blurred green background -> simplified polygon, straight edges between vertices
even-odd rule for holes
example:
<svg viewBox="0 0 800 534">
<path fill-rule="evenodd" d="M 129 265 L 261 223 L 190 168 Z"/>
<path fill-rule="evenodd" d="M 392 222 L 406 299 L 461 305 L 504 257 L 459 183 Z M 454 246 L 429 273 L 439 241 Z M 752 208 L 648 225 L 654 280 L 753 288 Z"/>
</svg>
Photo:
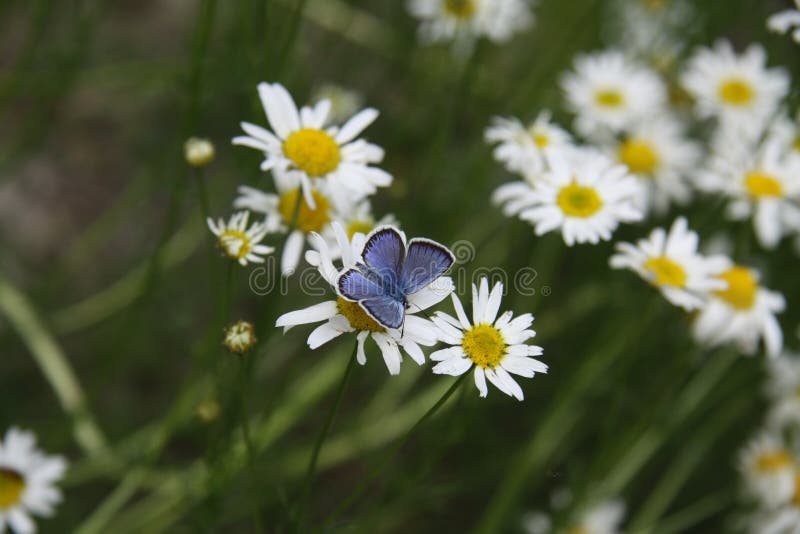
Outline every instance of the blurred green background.
<svg viewBox="0 0 800 534">
<path fill-rule="evenodd" d="M 365 135 L 387 150 L 383 167 L 395 176 L 395 184 L 373 197 L 375 214 L 394 213 L 410 236 L 423 235 L 447 243 L 468 239 L 480 248 L 469 269 L 498 266 L 512 272 L 527 265 L 537 270 L 536 296 L 507 295 L 503 307 L 536 315 L 537 344 L 543 346 L 550 373 L 521 383 L 527 397 L 521 404 L 495 390 L 481 400 L 470 383 L 405 445 L 368 491 L 335 525 L 346 532 L 518 531 L 524 511 L 548 508 L 551 493 L 566 486 L 579 502 L 600 496 L 623 497 L 640 532 L 723 532 L 736 505 L 735 452 L 761 419 L 762 358 L 739 358 L 731 349 L 704 351 L 692 344 L 686 316 L 629 273 L 609 271 L 610 243 L 567 249 L 557 234 L 536 238 L 527 224 L 504 219 L 488 200 L 493 189 L 512 178 L 493 161 L 482 131 L 496 113 L 530 119 L 541 109 L 552 109 L 557 120 L 568 126 L 557 81 L 576 53 L 605 47 L 612 32 L 608 1 L 539 0 L 535 27 L 502 47 L 482 42 L 468 65 L 453 60 L 447 47 L 416 44 L 416 23 L 397 0 L 90 1 L 6 0 L 0 3 L 0 233 L 2 285 L 19 290 L 45 330 L 21 335 L 5 317 L 0 318 L 0 431 L 13 424 L 35 430 L 45 451 L 67 455 L 72 468 L 63 484 L 65 499 L 54 519 L 38 522 L 43 532 L 154 532 L 249 532 L 252 506 L 257 507 L 269 533 L 293 531 L 287 507 L 299 493 L 305 464 L 354 341 L 348 335 L 313 352 L 304 345 L 310 328 L 298 328 L 284 336 L 272 326 L 277 315 L 314 303 L 291 281 L 288 295 L 257 296 L 248 290 L 247 270 L 237 271 L 231 318 L 254 321 L 259 339 L 247 391 L 253 436 L 260 450 L 254 470 L 245 467 L 237 420 L 237 362 L 220 347 L 225 268 L 202 221 L 194 173 L 183 161 L 182 144 L 191 135 L 210 137 L 217 146 L 217 160 L 205 170 L 213 216 L 228 216 L 237 184 L 271 188 L 271 179 L 258 170 L 259 154 L 229 145 L 242 120 L 265 123 L 255 89 L 259 81 L 279 81 L 301 102 L 328 81 L 357 91 L 382 114 Z M 371 346 L 366 367 L 357 367 L 321 459 L 310 508 L 315 522 L 327 516 L 452 382 L 406 360 L 400 377 L 389 377 L 376 347 Z M 763 20 L 789 1 L 695 1 L 696 27 L 685 36 L 691 44 L 709 44 L 723 35 L 739 45 L 762 41 L 773 64 L 791 69 L 796 103 L 800 56 L 791 39 L 767 34 Z M 754 242 L 748 224 L 721 223 L 719 203 L 701 198 L 686 214 L 706 240 L 721 231 L 735 238 L 738 261 L 761 268 L 767 285 L 786 294 L 790 309 L 780 317 L 789 346 L 796 346 L 798 276 L 790 242 L 768 255 Z M 108 447 L 89 455 L 75 444 L 70 418 L 31 355 L 30 342 L 52 339 L 72 365 Z M 631 240 L 643 235 L 671 218 L 621 228 L 614 239 Z M 221 414 L 210 423 L 197 415 L 197 406 L 217 400 Z"/>
</svg>

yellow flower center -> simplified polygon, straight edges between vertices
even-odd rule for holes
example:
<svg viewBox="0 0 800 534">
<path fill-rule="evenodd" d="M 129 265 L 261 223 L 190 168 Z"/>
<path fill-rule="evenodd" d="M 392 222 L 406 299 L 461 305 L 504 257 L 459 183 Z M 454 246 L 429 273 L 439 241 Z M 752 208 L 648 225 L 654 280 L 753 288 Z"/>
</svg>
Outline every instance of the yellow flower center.
<svg viewBox="0 0 800 534">
<path fill-rule="evenodd" d="M 10 469 L 0 467 L 0 510 L 12 508 L 19 503 L 25 488 L 25 479 L 17 472 Z"/>
<path fill-rule="evenodd" d="M 598 91 L 595 96 L 596 102 L 599 105 L 603 107 L 617 108 L 624 104 L 624 98 L 621 92 L 615 89 L 607 89 Z"/>
<path fill-rule="evenodd" d="M 549 136 L 545 133 L 540 131 L 530 130 L 529 133 L 531 139 L 537 147 L 542 148 L 547 147 L 550 143 Z"/>
<path fill-rule="evenodd" d="M 649 258 L 644 264 L 644 268 L 650 271 L 655 277 L 653 281 L 656 285 L 663 286 L 684 287 L 687 280 L 687 274 L 683 267 L 677 263 L 664 256 Z"/>
<path fill-rule="evenodd" d="M 719 88 L 719 97 L 726 103 L 736 106 L 744 106 L 752 102 L 755 95 L 754 89 L 747 81 L 737 78 L 732 78 L 723 82 Z"/>
<path fill-rule="evenodd" d="M 780 450 L 768 451 L 761 455 L 756 459 L 755 466 L 757 470 L 766 473 L 771 473 L 790 466 L 793 464 L 792 458 L 786 451 Z"/>
<path fill-rule="evenodd" d="M 643 4 L 648 8 L 652 10 L 659 10 L 663 9 L 666 5 L 666 0 L 642 0 Z"/>
<path fill-rule="evenodd" d="M 596 213 L 602 208 L 603 204 L 602 200 L 595 189 L 579 185 L 573 181 L 572 183 L 562 188 L 558 194 L 557 199 L 557 204 L 567 216 L 585 218 L 590 217 Z"/>
<path fill-rule="evenodd" d="M 717 291 L 714 293 L 720 298 L 736 309 L 745 310 L 752 308 L 755 301 L 758 288 L 758 284 L 751 271 L 743 267 L 736 266 L 718 276 L 728 283 L 728 289 Z"/>
<path fill-rule="evenodd" d="M 792 504 L 796 507 L 800 507 L 800 471 L 795 476 L 795 489 L 792 500 Z"/>
<path fill-rule="evenodd" d="M 316 190 L 312 190 L 312 197 L 316 205 L 315 209 L 311 209 L 304 198 L 302 198 L 296 217 L 296 227 L 302 231 L 307 233 L 312 232 L 319 232 L 330 219 L 329 211 L 331 206 L 327 198 Z M 295 219 L 295 211 L 298 204 L 298 195 L 301 195 L 300 188 L 289 191 L 280 196 L 278 209 L 285 223 L 291 226 Z"/>
<path fill-rule="evenodd" d="M 444 4 L 444 8 L 447 13 L 459 19 L 468 19 L 472 17 L 476 10 L 476 5 L 475 0 L 445 0 Z"/>
<path fill-rule="evenodd" d="M 645 141 L 636 139 L 629 139 L 620 145 L 619 152 L 619 160 L 628 167 L 632 173 L 637 174 L 652 175 L 657 169 L 659 162 L 658 156 L 651 144 Z"/>
<path fill-rule="evenodd" d="M 800 135 L 798 135 L 795 139 L 793 145 L 793 150 L 799 152 L 800 152 Z"/>
<path fill-rule="evenodd" d="M 574 527 L 567 530 L 565 534 L 590 534 L 589 530 L 583 527 Z"/>
<path fill-rule="evenodd" d="M 339 297 L 337 299 L 337 309 L 348 321 L 353 328 L 360 331 L 379 332 L 385 332 L 385 328 L 369 316 L 357 302 L 351 302 Z"/>
<path fill-rule="evenodd" d="M 341 154 L 339 146 L 329 134 L 321 130 L 310 128 L 304 128 L 290 134 L 283 144 L 283 151 L 286 157 L 293 161 L 296 167 L 312 177 L 322 177 L 335 170 L 341 161 Z"/>
<path fill-rule="evenodd" d="M 358 220 L 349 222 L 346 230 L 348 238 L 352 240 L 353 236 L 357 233 L 367 234 L 374 229 L 374 223 L 367 221 L 356 221 Z"/>
<path fill-rule="evenodd" d="M 745 186 L 750 196 L 756 199 L 764 197 L 779 197 L 783 195 L 783 189 L 781 184 L 774 176 L 761 172 L 755 171 L 747 174 L 745 178 Z"/>
<path fill-rule="evenodd" d="M 218 240 L 220 248 L 230 257 L 234 259 L 241 259 L 247 256 L 251 249 L 250 240 L 245 233 L 237 230 L 227 230 L 219 236 Z"/>
<path fill-rule="evenodd" d="M 481 324 L 473 327 L 469 330 L 465 332 L 462 342 L 462 347 L 467 356 L 478 366 L 487 369 L 492 369 L 498 366 L 506 354 L 506 343 L 500 331 L 493 326 L 486 324 Z"/>
</svg>

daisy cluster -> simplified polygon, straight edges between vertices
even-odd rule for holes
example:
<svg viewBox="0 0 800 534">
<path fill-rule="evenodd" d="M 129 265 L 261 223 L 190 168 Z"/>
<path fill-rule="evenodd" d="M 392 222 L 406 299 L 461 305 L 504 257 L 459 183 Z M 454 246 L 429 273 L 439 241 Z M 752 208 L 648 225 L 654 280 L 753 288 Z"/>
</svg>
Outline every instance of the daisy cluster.
<svg viewBox="0 0 800 534">
<path fill-rule="evenodd" d="M 621 534 L 625 515 L 625 506 L 623 502 L 618 500 L 602 500 L 575 511 L 564 511 L 572 499 L 570 492 L 565 490 L 556 493 L 551 500 L 554 509 L 552 514 L 541 512 L 530 512 L 523 517 L 522 527 L 525 534 Z"/>
</svg>

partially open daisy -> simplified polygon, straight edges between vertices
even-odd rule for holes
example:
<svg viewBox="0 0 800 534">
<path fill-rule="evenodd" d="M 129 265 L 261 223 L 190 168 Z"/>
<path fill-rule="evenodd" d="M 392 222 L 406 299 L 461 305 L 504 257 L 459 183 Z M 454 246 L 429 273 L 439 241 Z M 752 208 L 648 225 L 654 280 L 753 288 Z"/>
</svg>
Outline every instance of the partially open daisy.
<svg viewBox="0 0 800 534">
<path fill-rule="evenodd" d="M 564 76 L 562 83 L 569 106 L 576 115 L 576 129 L 584 135 L 593 136 L 608 131 L 616 132 L 662 110 L 666 103 L 666 90 L 663 83 L 656 74 L 646 67 L 628 58 L 621 51 L 611 50 L 590 55 L 580 56 L 575 60 L 574 71 Z"/>
<path fill-rule="evenodd" d="M 669 116 L 660 116 L 639 123 L 627 130 L 624 136 L 613 148 L 613 157 L 626 166 L 641 182 L 643 195 L 638 205 L 647 213 L 651 208 L 660 214 L 664 214 L 672 203 L 684 205 L 691 199 L 692 191 L 688 178 L 696 170 L 701 154 L 699 146 L 686 138 L 679 123 Z"/>
<path fill-rule="evenodd" d="M 767 27 L 773 32 L 781 34 L 791 33 L 793 39 L 800 44 L 800 0 L 795 0 L 795 8 L 782 11 L 774 14 L 769 17 L 767 21 Z"/>
<path fill-rule="evenodd" d="M 34 533 L 37 529 L 31 515 L 46 517 L 53 515 L 55 506 L 61 502 L 62 496 L 56 484 L 63 475 L 67 465 L 64 459 L 59 456 L 49 456 L 37 449 L 35 436 L 30 432 L 13 427 L 7 430 L 4 440 L 0 441 L 0 532 L 4 532 L 7 525 L 18 534 Z"/>
<path fill-rule="evenodd" d="M 739 461 L 745 484 L 746 491 L 763 505 L 773 508 L 789 501 L 795 492 L 795 480 L 796 462 L 787 444 L 778 435 L 765 434 L 755 437 L 741 452 Z"/>
<path fill-rule="evenodd" d="M 499 43 L 507 41 L 516 33 L 529 27 L 533 21 L 529 0 L 409 0 L 408 7 L 412 15 L 421 20 L 419 35 L 421 41 L 427 43 L 443 41 L 460 41 L 467 46 L 471 41 L 479 37 L 485 37 L 492 41 Z"/>
<path fill-rule="evenodd" d="M 659 290 L 668 301 L 689 311 L 702 307 L 710 291 L 727 289 L 727 283 L 718 277 L 729 267 L 730 261 L 724 256 L 706 257 L 698 252 L 698 235 L 689 229 L 686 218 L 677 218 L 668 232 L 661 228 L 654 229 L 648 239 L 639 240 L 636 245 L 624 242 L 616 244 L 617 254 L 611 257 L 610 263 L 613 268 L 625 268 L 633 270 Z"/>
<path fill-rule="evenodd" d="M 265 255 L 272 253 L 275 248 L 259 244 L 270 231 L 269 226 L 265 222 L 248 225 L 249 215 L 248 211 L 236 212 L 227 222 L 220 218 L 216 222 L 210 218 L 206 219 L 208 226 L 212 233 L 217 236 L 219 249 L 230 258 L 236 260 L 240 265 L 245 266 L 249 263 L 263 263 Z"/>
<path fill-rule="evenodd" d="M 331 222 L 339 219 L 337 206 L 327 189 L 313 188 L 308 191 L 314 200 L 313 208 L 306 200 L 306 196 L 301 194 L 299 180 L 290 176 L 278 175 L 275 179 L 277 194 L 267 193 L 249 186 L 239 186 L 238 191 L 239 195 L 234 202 L 236 209 L 245 209 L 265 215 L 265 225 L 279 232 L 289 232 L 283 247 L 281 258 L 281 271 L 285 276 L 294 273 L 299 263 L 308 237 L 313 233 L 321 233 L 332 239 Z"/>
<path fill-rule="evenodd" d="M 277 319 L 276 326 L 287 330 L 294 326 L 322 322 L 309 336 L 307 341 L 310 348 L 315 349 L 344 333 L 356 333 L 357 345 L 357 361 L 362 365 L 366 363 L 365 342 L 370 337 L 379 348 L 390 374 L 399 374 L 402 361 L 401 347 L 419 366 L 424 363 L 425 357 L 420 346 L 432 346 L 436 344 L 438 331 L 431 321 L 414 314 L 436 304 L 448 296 L 455 287 L 450 277 L 441 277 L 427 287 L 408 297 L 409 304 L 402 329 L 387 329 L 369 316 L 357 302 L 351 302 L 335 295 L 339 274 L 362 260 L 361 256 L 366 236 L 358 232 L 350 239 L 341 225 L 335 222 L 332 226 L 341 251 L 342 267 L 334 266 L 334 259 L 325 240 L 318 234 L 311 235 L 317 249 L 306 253 L 307 262 L 316 267 L 324 280 L 330 284 L 334 291 L 334 298 L 301 310 L 286 313 Z"/>
<path fill-rule="evenodd" d="M 783 344 L 783 334 L 775 315 L 785 309 L 785 300 L 782 294 L 760 287 L 758 275 L 754 270 L 737 265 L 730 267 L 718 277 L 728 284 L 726 289 L 712 292 L 696 318 L 694 324 L 694 334 L 698 342 L 711 346 L 734 343 L 746 354 L 753 354 L 758 350 L 759 341 L 763 339 L 767 355 L 774 357 L 780 355 Z"/>
<path fill-rule="evenodd" d="M 608 240 L 621 222 L 630 222 L 642 220 L 643 212 L 635 206 L 635 199 L 640 193 L 640 184 L 628 171 L 626 167 L 615 163 L 606 156 L 589 149 L 574 152 L 568 157 L 548 157 L 550 169 L 528 194 L 527 199 L 533 206 L 520 211 L 520 218 L 531 223 L 538 236 L 559 228 L 567 245 L 571 246 L 576 243 L 597 243 L 601 240 Z"/>
<path fill-rule="evenodd" d="M 713 49 L 703 48 L 692 57 L 682 77 L 682 85 L 696 100 L 698 114 L 705 117 L 716 117 L 725 122 L 743 126 L 751 130 L 759 131 L 775 110 L 782 98 L 786 96 L 789 86 L 789 77 L 783 69 L 767 69 L 766 64 L 766 53 L 760 45 L 752 45 L 741 55 L 737 55 L 728 41 L 720 40 L 715 45 Z"/>
<path fill-rule="evenodd" d="M 536 373 L 546 373 L 549 366 L 532 357 L 543 354 L 542 347 L 526 344 L 536 333 L 530 328 L 534 319 L 531 314 L 523 314 L 514 319 L 511 311 L 498 315 L 503 293 L 503 285 L 500 281 L 489 291 L 488 280 L 484 276 L 478 285 L 473 284 L 472 322 L 468 319 L 461 302 L 456 295 L 451 296 L 457 317 L 438 311 L 432 319 L 440 331 L 439 338 L 451 347 L 431 353 L 430 360 L 440 362 L 433 367 L 433 373 L 459 376 L 474 368 L 474 380 L 481 397 L 486 397 L 488 393 L 486 378 L 501 391 L 520 400 L 524 398 L 522 389 L 509 373 L 532 379 Z"/>
<path fill-rule="evenodd" d="M 518 173 L 530 180 L 538 176 L 545 168 L 545 153 L 563 150 L 571 145 L 571 138 L 568 132 L 551 121 L 551 116 L 548 110 L 540 113 L 532 123 L 525 125 L 516 118 L 493 117 L 491 126 L 485 131 L 485 138 L 488 143 L 498 143 L 494 150 L 494 156 L 496 160 L 504 164 L 510 172 Z"/>
<path fill-rule="evenodd" d="M 752 218 L 755 232 L 760 244 L 767 248 L 775 248 L 783 236 L 800 231 L 800 158 L 787 156 L 783 145 L 774 140 L 757 147 L 739 135 L 728 135 L 725 142 L 716 142 L 717 148 L 708 169 L 700 175 L 700 186 L 707 191 L 722 194 L 729 198 L 728 217 L 737 220 Z M 731 134 L 735 134 L 735 130 L 730 130 Z"/>
<path fill-rule="evenodd" d="M 312 191 L 314 187 L 320 187 L 318 182 L 327 180 L 330 192 L 358 198 L 374 193 L 378 187 L 391 185 L 392 177 L 387 172 L 370 164 L 382 162 L 384 151 L 379 147 L 356 137 L 378 117 L 377 110 L 370 108 L 361 111 L 348 120 L 341 128 L 325 126 L 331 106 L 330 101 L 322 100 L 312 108 L 304 107 L 299 110 L 291 96 L 282 85 L 262 83 L 257 87 L 272 132 L 245 121 L 240 125 L 247 135 L 234 138 L 233 143 L 263 151 L 265 158 L 261 166 L 262 170 L 272 170 L 275 175 L 288 174 L 298 180 L 301 185 L 307 204 L 314 209 L 315 201 Z"/>
</svg>

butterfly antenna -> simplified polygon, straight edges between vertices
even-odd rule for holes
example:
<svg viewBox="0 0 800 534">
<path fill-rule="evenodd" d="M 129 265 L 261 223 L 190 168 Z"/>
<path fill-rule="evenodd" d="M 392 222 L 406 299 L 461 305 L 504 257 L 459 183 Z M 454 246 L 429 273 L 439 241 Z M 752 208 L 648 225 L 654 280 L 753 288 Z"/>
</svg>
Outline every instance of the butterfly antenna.
<svg viewBox="0 0 800 534">
<path fill-rule="evenodd" d="M 412 303 L 408 303 L 410 308 L 412 305 L 417 308 L 418 311 L 425 315 L 428 320 L 432 320 L 431 316 L 423 309 L 417 305 Z"/>
</svg>

